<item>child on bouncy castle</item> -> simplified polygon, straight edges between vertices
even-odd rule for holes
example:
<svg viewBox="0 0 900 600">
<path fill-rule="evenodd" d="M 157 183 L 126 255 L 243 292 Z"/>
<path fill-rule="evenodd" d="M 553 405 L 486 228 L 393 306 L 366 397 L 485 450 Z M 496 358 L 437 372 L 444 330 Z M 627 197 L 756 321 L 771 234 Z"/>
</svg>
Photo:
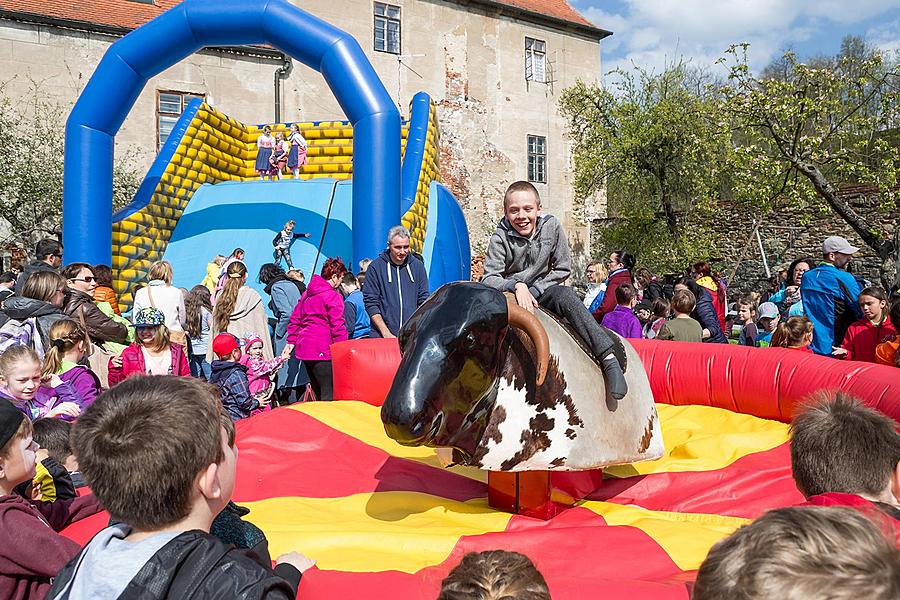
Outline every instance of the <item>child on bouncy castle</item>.
<svg viewBox="0 0 900 600">
<path fill-rule="evenodd" d="M 504 214 L 490 240 L 484 264 L 483 284 L 498 290 L 514 294 L 516 303 L 531 313 L 539 306 L 565 319 L 591 350 L 603 370 L 608 390 L 613 398 L 622 399 L 627 393 L 627 385 L 624 375 L 625 362 L 624 349 L 620 341 L 605 328 L 598 324 L 571 287 L 562 285 L 571 275 L 571 263 L 568 243 L 559 221 L 551 215 L 541 213 L 541 198 L 534 185 L 526 181 L 518 181 L 509 186 L 503 198 Z"/>
</svg>

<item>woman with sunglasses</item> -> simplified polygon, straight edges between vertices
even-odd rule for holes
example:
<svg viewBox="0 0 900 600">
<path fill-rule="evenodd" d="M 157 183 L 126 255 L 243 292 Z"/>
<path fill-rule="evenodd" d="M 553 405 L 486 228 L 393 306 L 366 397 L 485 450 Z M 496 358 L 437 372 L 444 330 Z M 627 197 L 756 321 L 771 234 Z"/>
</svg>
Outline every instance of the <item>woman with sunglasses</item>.
<svg viewBox="0 0 900 600">
<path fill-rule="evenodd" d="M 122 344 L 127 343 L 128 331 L 124 325 L 116 322 L 100 310 L 94 302 L 93 293 L 98 284 L 91 265 L 84 263 L 73 263 L 63 268 L 62 275 L 66 282 L 67 288 L 63 305 L 63 311 L 72 319 L 78 323 L 83 323 L 86 330 L 93 343 L 100 345 L 107 342 Z"/>
</svg>

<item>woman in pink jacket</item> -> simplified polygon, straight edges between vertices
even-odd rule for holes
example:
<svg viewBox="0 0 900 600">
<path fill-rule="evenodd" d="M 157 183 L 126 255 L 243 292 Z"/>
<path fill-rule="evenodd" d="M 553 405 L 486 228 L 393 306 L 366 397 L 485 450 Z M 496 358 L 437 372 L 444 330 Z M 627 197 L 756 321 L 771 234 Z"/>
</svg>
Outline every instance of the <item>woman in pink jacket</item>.
<svg viewBox="0 0 900 600">
<path fill-rule="evenodd" d="M 330 345 L 348 339 L 344 318 L 344 299 L 337 289 L 347 269 L 339 257 L 325 260 L 320 275 L 314 275 L 293 311 L 288 325 L 287 344 L 281 356 L 289 358 L 292 351 L 296 348 L 296 357 L 304 362 L 313 391 L 319 400 L 333 400 L 333 383 Z"/>
</svg>

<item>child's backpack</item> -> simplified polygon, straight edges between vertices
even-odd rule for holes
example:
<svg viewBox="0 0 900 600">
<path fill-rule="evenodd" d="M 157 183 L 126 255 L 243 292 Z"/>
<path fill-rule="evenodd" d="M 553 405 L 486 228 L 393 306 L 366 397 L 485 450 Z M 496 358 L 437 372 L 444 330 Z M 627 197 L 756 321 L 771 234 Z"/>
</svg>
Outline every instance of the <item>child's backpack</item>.
<svg viewBox="0 0 900 600">
<path fill-rule="evenodd" d="M 11 319 L 0 327 L 0 354 L 4 353 L 9 347 L 23 345 L 32 348 L 42 361 L 45 353 L 38 327 L 36 318 L 32 317 L 22 321 Z"/>
</svg>

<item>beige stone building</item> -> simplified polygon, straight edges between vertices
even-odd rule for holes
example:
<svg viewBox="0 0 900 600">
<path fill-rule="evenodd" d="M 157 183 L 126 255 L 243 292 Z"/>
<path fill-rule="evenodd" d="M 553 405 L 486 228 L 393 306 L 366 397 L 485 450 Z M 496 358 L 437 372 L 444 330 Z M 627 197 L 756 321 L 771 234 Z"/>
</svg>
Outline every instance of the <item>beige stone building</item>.
<svg viewBox="0 0 900 600">
<path fill-rule="evenodd" d="M 442 136 L 441 177 L 462 202 L 468 217 L 474 251 L 481 250 L 501 213 L 501 193 L 515 179 L 532 179 L 543 194 L 545 209 L 561 219 L 569 232 L 575 253 L 583 253 L 588 240 L 584 216 L 602 216 L 606 208 L 591 200 L 584 208 L 576 205 L 573 190 L 570 146 L 558 108 L 559 94 L 578 79 L 596 83 L 601 73 L 600 40 L 610 33 L 590 24 L 563 0 L 293 0 L 294 4 L 356 37 L 405 116 L 410 99 L 418 90 L 428 92 L 438 104 Z M 173 0 L 103 0 L 51 3 L 34 0 L 0 0 L 0 79 L 5 93 L 26 101 L 33 86 L 69 107 L 75 100 L 109 45 L 122 35 L 178 3 Z M 194 96 L 202 96 L 230 116 L 252 124 L 274 120 L 276 70 L 284 65 L 281 53 L 265 48 L 227 48 L 202 51 L 163 72 L 148 83 L 116 138 L 117 154 L 148 166 L 184 105 Z M 282 121 L 330 120 L 344 116 L 321 75 L 297 62 L 281 84 L 280 105 Z"/>
</svg>

